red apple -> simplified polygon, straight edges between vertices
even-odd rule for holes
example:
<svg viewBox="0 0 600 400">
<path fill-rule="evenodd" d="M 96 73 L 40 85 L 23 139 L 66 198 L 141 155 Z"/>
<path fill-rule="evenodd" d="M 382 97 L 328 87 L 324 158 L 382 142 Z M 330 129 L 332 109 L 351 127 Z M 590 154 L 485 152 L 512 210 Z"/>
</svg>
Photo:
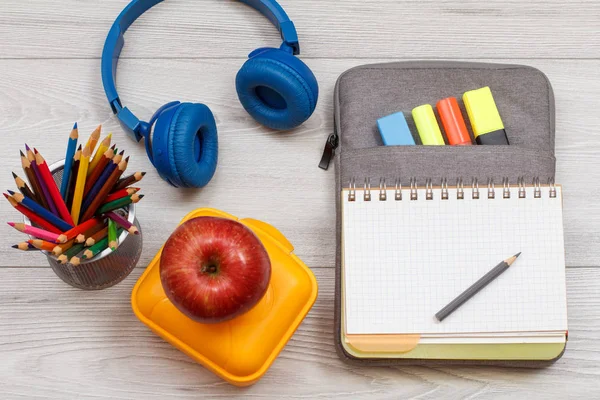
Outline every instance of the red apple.
<svg viewBox="0 0 600 400">
<path fill-rule="evenodd" d="M 229 320 L 251 309 L 265 294 L 270 280 L 271 266 L 269 257 L 263 245 L 250 229 L 238 222 L 229 219 L 213 217 L 199 217 L 187 221 L 178 227 L 169 238 L 163 248 L 160 261 L 160 274 L 162 285 L 167 296 L 178 309 L 193 320 L 204 323 L 215 323 Z"/>
</svg>

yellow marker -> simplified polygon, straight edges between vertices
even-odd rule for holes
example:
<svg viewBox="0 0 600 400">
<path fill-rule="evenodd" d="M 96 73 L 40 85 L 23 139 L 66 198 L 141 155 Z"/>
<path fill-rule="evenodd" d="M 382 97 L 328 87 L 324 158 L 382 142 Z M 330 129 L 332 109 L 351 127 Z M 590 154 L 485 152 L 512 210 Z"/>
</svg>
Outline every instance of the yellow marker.
<svg viewBox="0 0 600 400">
<path fill-rule="evenodd" d="M 484 145 L 507 145 L 509 144 L 503 124 L 490 89 L 488 86 L 480 89 L 464 92 L 463 99 L 477 144 Z"/>
<path fill-rule="evenodd" d="M 435 116 L 432 106 L 427 104 L 414 108 L 412 111 L 413 118 L 423 145 L 445 145 L 445 143 Z"/>
<path fill-rule="evenodd" d="M 76 226 L 79 222 L 79 219 L 85 184 L 91 151 L 89 145 L 86 145 L 81 154 L 80 162 L 74 190 L 73 199 L 71 209 L 71 215 Z"/>
<path fill-rule="evenodd" d="M 111 141 L 112 133 L 109 133 L 101 143 L 96 152 L 93 158 L 90 163 L 87 174 L 88 178 L 90 176 L 96 166 L 100 161 L 105 152 L 107 151 L 110 146 Z"/>
</svg>

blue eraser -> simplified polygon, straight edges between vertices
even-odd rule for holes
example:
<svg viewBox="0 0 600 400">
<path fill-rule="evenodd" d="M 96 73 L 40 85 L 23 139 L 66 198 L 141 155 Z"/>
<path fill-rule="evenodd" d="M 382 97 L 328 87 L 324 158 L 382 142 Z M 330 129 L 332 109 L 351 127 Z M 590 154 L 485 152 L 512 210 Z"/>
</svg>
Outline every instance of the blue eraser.
<svg viewBox="0 0 600 400">
<path fill-rule="evenodd" d="M 383 141 L 384 145 L 388 146 L 395 145 L 415 145 L 415 142 L 409 128 L 403 113 L 401 111 L 381 118 L 377 120 L 378 127 Z"/>
</svg>

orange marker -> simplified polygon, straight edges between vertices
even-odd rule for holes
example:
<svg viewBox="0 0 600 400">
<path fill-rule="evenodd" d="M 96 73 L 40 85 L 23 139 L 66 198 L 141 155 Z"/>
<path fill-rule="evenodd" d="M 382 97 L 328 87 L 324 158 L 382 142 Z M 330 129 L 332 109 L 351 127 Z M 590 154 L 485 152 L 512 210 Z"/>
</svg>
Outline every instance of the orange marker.
<svg viewBox="0 0 600 400">
<path fill-rule="evenodd" d="M 471 139 L 457 101 L 454 96 L 438 101 L 436 106 L 449 143 L 451 145 L 472 145 Z"/>
</svg>

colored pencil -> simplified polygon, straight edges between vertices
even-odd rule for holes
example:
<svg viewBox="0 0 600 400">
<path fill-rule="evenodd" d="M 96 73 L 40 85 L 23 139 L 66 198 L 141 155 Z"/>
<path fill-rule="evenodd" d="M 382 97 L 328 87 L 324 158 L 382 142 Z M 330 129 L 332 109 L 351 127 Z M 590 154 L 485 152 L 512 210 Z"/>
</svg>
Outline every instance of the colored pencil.
<svg viewBox="0 0 600 400">
<path fill-rule="evenodd" d="M 63 172 L 60 192 L 63 200 L 67 201 L 68 192 L 68 188 L 70 176 L 72 171 L 72 167 L 74 162 L 73 158 L 77 148 L 78 138 L 78 130 L 77 123 L 75 123 L 72 130 L 68 141 Z"/>
<path fill-rule="evenodd" d="M 54 180 L 47 164 L 41 153 L 38 152 L 36 155 L 36 163 L 40 172 L 41 177 L 44 181 L 54 204 L 55 205 L 60 217 L 70 225 L 74 225 L 74 222 L 72 218 L 60 192 Z"/>
<path fill-rule="evenodd" d="M 85 246 L 88 247 L 92 246 L 97 242 L 108 235 L 108 226 L 106 226 L 100 230 L 89 237 L 85 240 Z"/>
<path fill-rule="evenodd" d="M 129 232 L 127 233 L 138 235 L 139 231 L 136 226 L 131 223 L 126 219 L 120 215 L 114 212 L 110 212 L 103 215 L 114 221 L 120 226 L 126 230 Z"/>
<path fill-rule="evenodd" d="M 77 178 L 74 191 L 73 199 L 73 203 L 71 209 L 71 214 L 73 218 L 74 223 L 77 225 L 80 220 L 80 215 L 86 178 L 89 165 L 89 160 L 91 152 L 88 144 L 83 150 L 81 155 L 80 162 L 78 170 Z M 82 221 L 86 221 L 85 217 Z"/>
<path fill-rule="evenodd" d="M 88 170 L 87 176 L 89 177 L 96 167 L 100 161 L 105 152 L 109 149 L 112 135 L 110 132 L 102 141 L 91 161 Z"/>
<path fill-rule="evenodd" d="M 68 241 L 76 238 L 77 236 L 93 226 L 103 224 L 103 220 L 96 218 L 86 220 L 86 221 L 66 231 L 59 236 L 60 240 Z"/>
<path fill-rule="evenodd" d="M 18 203 L 13 197 L 8 195 L 5 192 L 4 195 L 12 206 L 25 216 L 30 219 L 31 222 L 41 227 L 42 228 L 51 232 L 60 234 L 62 231 L 52 224 L 29 209 Z"/>
<path fill-rule="evenodd" d="M 117 231 L 117 225 L 112 219 L 108 219 L 108 231 L 107 235 L 108 239 L 108 247 L 113 251 L 117 248 L 118 244 Z"/>
<path fill-rule="evenodd" d="M 82 149 L 81 145 L 80 145 L 74 156 L 72 170 L 69 179 L 68 187 L 67 192 L 67 198 L 66 203 L 68 208 L 71 209 L 76 179 L 78 174 Z"/>
<path fill-rule="evenodd" d="M 8 222 L 8 224 L 17 230 L 23 233 L 33 236 L 37 238 L 56 243 L 65 243 L 58 237 L 61 235 L 22 223 Z"/>
<path fill-rule="evenodd" d="M 35 247 L 40 250 L 49 251 L 47 252 L 52 252 L 52 251 L 56 245 L 57 244 L 38 239 L 33 239 L 35 240 L 28 240 L 28 243 L 32 244 Z"/>
<path fill-rule="evenodd" d="M 93 172 L 87 177 L 85 186 L 84 191 L 84 197 L 87 195 L 95 183 L 107 167 L 111 161 L 115 156 L 113 149 L 107 149 L 102 156 Z"/>
<path fill-rule="evenodd" d="M 53 214 L 47 210 L 31 199 L 24 196 L 20 193 L 16 193 L 9 190 L 8 192 L 16 202 L 22 205 L 30 210 L 53 225 L 62 230 L 70 230 L 73 226 L 59 217 Z"/>
<path fill-rule="evenodd" d="M 47 209 L 54 214 L 59 215 L 57 210 L 54 204 L 39 170 L 38 166 L 37 166 L 34 152 L 26 145 L 27 151 L 27 157 L 35 174 L 36 178 L 41 189 L 41 196 L 45 199 L 45 203 L 48 205 Z"/>
<path fill-rule="evenodd" d="M 58 257 L 57 260 L 60 264 L 64 264 L 68 262 L 72 259 L 84 249 L 84 248 L 83 244 L 79 243 L 80 244 L 75 244 Z M 78 260 L 75 265 L 79 264 Z"/>
<path fill-rule="evenodd" d="M 90 156 L 94 151 L 100 137 L 101 131 L 101 125 L 99 125 L 92 133 L 88 139 L 88 140 L 85 147 L 83 148 L 88 147 L 90 150 Z"/>
<path fill-rule="evenodd" d="M 108 203 L 102 205 L 97 209 L 96 214 L 102 214 L 118 209 L 128 206 L 130 204 L 139 202 L 144 196 L 144 195 L 133 194 L 133 195 L 121 198 Z"/>
<path fill-rule="evenodd" d="M 104 186 L 100 190 L 89 206 L 86 210 L 84 214 L 84 219 L 91 218 L 95 213 L 97 209 L 112 189 L 114 185 L 119 178 L 125 170 L 127 166 L 127 158 L 126 160 L 121 161 L 118 166 L 113 172 L 107 180 Z M 90 191 L 91 196 L 92 191 Z"/>
<path fill-rule="evenodd" d="M 133 174 L 123 178 L 119 180 L 116 184 L 114 188 L 115 191 L 122 189 L 136 182 L 138 182 L 145 176 L 146 172 L 137 172 Z"/>
<path fill-rule="evenodd" d="M 21 242 L 21 243 L 14 245 L 12 245 L 12 248 L 18 249 L 23 251 L 38 250 L 31 244 L 27 242 Z"/>
<path fill-rule="evenodd" d="M 52 251 L 53 255 L 57 257 L 59 256 L 76 244 L 74 239 L 71 240 L 63 244 L 59 244 L 54 247 Z"/>
<path fill-rule="evenodd" d="M 108 236 L 107 236 L 96 243 L 92 246 L 88 248 L 84 251 L 82 256 L 81 259 L 83 260 L 92 258 L 107 248 L 108 248 Z M 117 237 L 122 231 L 121 227 L 117 232 Z"/>
<path fill-rule="evenodd" d="M 105 199 L 103 203 L 104 204 L 108 203 L 115 200 L 128 196 L 132 195 L 136 193 L 140 190 L 140 188 L 132 187 L 127 187 L 129 188 L 121 189 L 108 195 Z"/>
<path fill-rule="evenodd" d="M 114 171 L 117 169 L 118 165 L 122 160 L 122 154 L 116 154 L 113 158 L 109 165 L 105 169 L 94 183 L 91 189 L 86 194 L 83 202 L 82 209 L 85 211 L 96 197 Z"/>
<path fill-rule="evenodd" d="M 49 207 L 42 194 L 41 187 L 40 187 L 30 162 L 26 156 L 20 150 L 21 157 L 21 161 L 23 169 L 26 175 L 28 180 L 32 187 L 33 191 L 36 195 L 36 199 L 44 208 L 49 209 Z"/>
<path fill-rule="evenodd" d="M 29 187 L 25 181 L 13 172 L 12 173 L 13 177 L 17 186 L 17 187 L 22 194 L 35 200 L 36 201 L 38 201 L 37 197 L 30 187 Z"/>
<path fill-rule="evenodd" d="M 83 243 L 87 240 L 86 239 L 92 236 L 99 231 L 108 226 L 105 220 L 99 220 L 99 223 L 96 224 L 90 227 L 81 233 L 76 236 L 75 241 L 78 243 Z"/>
</svg>

